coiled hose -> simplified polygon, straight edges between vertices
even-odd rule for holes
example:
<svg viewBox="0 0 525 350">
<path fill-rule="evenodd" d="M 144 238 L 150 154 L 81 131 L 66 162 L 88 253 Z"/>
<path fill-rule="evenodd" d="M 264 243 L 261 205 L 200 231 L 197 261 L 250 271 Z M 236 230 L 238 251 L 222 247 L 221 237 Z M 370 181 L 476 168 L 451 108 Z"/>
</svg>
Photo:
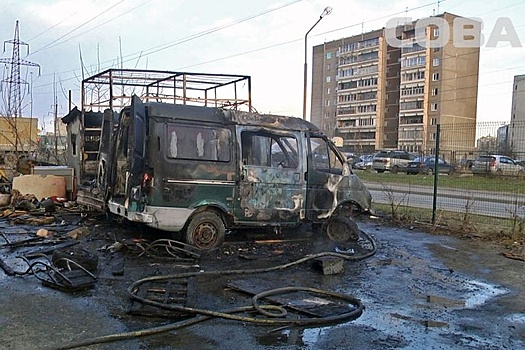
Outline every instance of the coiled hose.
<svg viewBox="0 0 525 350">
<path fill-rule="evenodd" d="M 199 271 L 160 276 L 147 277 L 136 281 L 129 286 L 127 291 L 130 298 L 141 303 L 169 310 L 195 314 L 194 318 L 165 325 L 136 331 L 103 336 L 54 347 L 53 349 L 64 350 L 152 335 L 175 330 L 185 327 L 216 317 L 258 324 L 281 326 L 306 326 L 330 324 L 353 320 L 361 316 L 364 307 L 360 300 L 351 295 L 342 294 L 314 288 L 304 287 L 287 287 L 270 290 L 255 295 L 252 299 L 252 305 L 217 311 L 161 303 L 141 297 L 136 294 L 142 284 L 155 281 L 161 281 L 199 276 L 209 276 L 263 273 L 282 270 L 322 257 L 336 257 L 351 261 L 362 260 L 375 254 L 377 248 L 374 239 L 368 234 L 361 232 L 372 245 L 372 249 L 365 254 L 357 256 L 331 252 L 325 252 L 309 255 L 292 262 L 267 268 L 249 269 L 236 269 L 217 271 Z M 354 306 L 353 310 L 345 313 L 323 317 L 307 318 L 283 318 L 288 313 L 281 306 L 271 305 L 259 305 L 258 300 L 264 297 L 302 291 L 327 296 L 345 301 Z M 258 311 L 269 318 L 254 317 L 237 315 L 239 312 Z"/>
</svg>

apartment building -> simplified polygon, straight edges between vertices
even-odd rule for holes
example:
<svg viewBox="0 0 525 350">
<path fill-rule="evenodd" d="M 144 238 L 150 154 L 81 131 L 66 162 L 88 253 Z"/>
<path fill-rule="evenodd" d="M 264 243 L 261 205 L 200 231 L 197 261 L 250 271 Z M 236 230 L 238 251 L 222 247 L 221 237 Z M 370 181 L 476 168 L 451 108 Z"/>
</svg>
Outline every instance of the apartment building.
<svg viewBox="0 0 525 350">
<path fill-rule="evenodd" d="M 511 114 L 511 120 L 509 126 L 509 130 L 508 134 L 509 138 L 509 147 L 514 157 L 521 159 L 525 159 L 525 75 L 519 75 L 514 77 L 513 88 Z"/>
<path fill-rule="evenodd" d="M 475 149 L 475 132 L 479 59 L 479 47 L 464 47 L 454 45 L 454 19 L 459 17 L 445 12 L 438 16 L 446 21 L 450 30 L 448 40 L 438 47 L 428 44 L 440 38 L 440 27 L 429 25 L 424 32 L 425 37 L 416 37 L 417 21 L 395 27 L 395 36 L 401 45 L 390 45 L 385 28 L 325 43 L 313 48 L 311 112 L 311 119 L 326 135 L 343 137 L 344 146 L 357 152 L 371 152 L 381 149 L 401 149 L 411 152 L 431 152 L 435 147 L 437 124 L 446 125 L 442 130 L 440 141 L 441 149 L 453 149 L 467 151 Z"/>
</svg>

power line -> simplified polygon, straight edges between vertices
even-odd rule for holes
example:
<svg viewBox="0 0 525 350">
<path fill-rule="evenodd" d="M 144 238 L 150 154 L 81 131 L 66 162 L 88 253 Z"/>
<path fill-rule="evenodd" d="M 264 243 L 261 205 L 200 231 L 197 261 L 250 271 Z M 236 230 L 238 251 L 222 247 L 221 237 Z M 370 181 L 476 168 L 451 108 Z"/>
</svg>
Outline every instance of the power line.
<svg viewBox="0 0 525 350">
<path fill-rule="evenodd" d="M 123 63 L 126 63 L 136 59 L 148 56 L 162 51 L 167 49 L 216 32 L 262 16 L 279 10 L 302 1 L 304 0 L 296 0 L 289 3 L 252 15 L 239 19 L 229 23 L 222 25 L 188 36 L 182 38 L 175 41 L 155 46 L 151 48 L 143 50 L 137 53 L 134 53 L 123 56 Z M 109 60 L 101 63 L 103 65 L 114 62 Z M 67 71 L 60 73 L 68 73 L 76 71 L 76 69 Z M 95 67 L 92 64 L 90 68 Z M 152 1 L 149 0 L 145 2 Z M 110 22 L 107 21 L 103 23 Z"/>
<path fill-rule="evenodd" d="M 110 11 L 110 10 L 127 0 L 122 0 L 117 3 L 105 9 L 87 21 L 74 28 L 65 34 L 45 45 L 39 49 L 36 50 L 33 54 L 37 53 L 53 46 L 53 44 L 57 42 L 72 33 L 78 30 L 96 19 L 106 12 Z"/>
<path fill-rule="evenodd" d="M 19 22 L 17 19 L 15 27 L 15 32 L 13 40 L 4 41 L 4 51 L 6 43 L 12 44 L 12 57 L 9 59 L 0 59 L 0 63 L 5 63 L 11 65 L 11 74 L 7 80 L 2 80 L 2 82 L 8 84 L 7 112 L 7 116 L 15 118 L 22 116 L 22 110 L 21 87 L 22 84 L 27 84 L 27 82 L 22 80 L 20 76 L 20 67 L 23 66 L 40 68 L 41 67 L 37 64 L 20 58 L 20 46 L 26 46 L 29 52 L 29 45 L 21 40 L 20 42 L 19 33 Z"/>
<path fill-rule="evenodd" d="M 124 57 L 123 62 L 128 62 L 139 57 L 145 57 L 186 42 L 217 31 L 265 14 L 272 11 L 266 11 L 260 14 L 250 16 L 244 19 L 241 19 L 227 25 L 216 27 L 206 31 L 198 33 L 194 35 L 183 38 L 177 41 L 161 45 L 145 50 L 125 56 Z M 204 65 L 210 63 L 241 56 L 269 49 L 301 41 L 302 37 L 297 39 L 268 46 L 221 57 L 203 62 L 185 66 L 178 69 L 184 69 Z M 342 27 L 315 35 L 313 36 L 320 36 L 358 26 L 360 26 L 362 22 L 359 23 Z M 406 11 L 400 11 L 389 15 L 382 16 L 365 22 L 367 23 L 406 13 Z M 409 11 L 413 11 L 435 5 L 435 2 L 431 2 L 408 10 Z M 65 82 L 69 80 L 76 79 L 76 76 L 70 78 L 61 80 Z M 285 5 L 280 8 L 299 2 L 300 0 Z M 50 85 L 48 84 L 38 85 L 39 88 Z M 76 72 L 76 69 L 74 69 L 63 73 Z M 520 5 L 522 4 L 515 4 L 507 7 L 508 8 Z M 111 61 L 107 61 L 103 63 L 108 63 Z"/>
<path fill-rule="evenodd" d="M 76 35 L 68 38 L 62 41 L 54 43 L 55 44 L 51 43 L 47 46 L 41 49 L 42 50 L 52 48 L 72 40 L 76 38 L 86 34 L 96 29 L 100 29 L 100 27 L 121 17 L 152 1 L 153 0 L 146 0 L 140 4 L 124 12 L 112 17 L 101 23 L 96 26 L 95 26 Z M 115 6 L 118 5 L 117 3 Z"/>
</svg>

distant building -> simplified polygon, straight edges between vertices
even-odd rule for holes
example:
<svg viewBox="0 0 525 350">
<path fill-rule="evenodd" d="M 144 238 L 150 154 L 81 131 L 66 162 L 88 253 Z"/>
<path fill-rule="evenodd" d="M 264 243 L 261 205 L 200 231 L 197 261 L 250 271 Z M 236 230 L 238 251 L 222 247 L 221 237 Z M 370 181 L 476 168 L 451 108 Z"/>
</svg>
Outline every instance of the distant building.
<svg viewBox="0 0 525 350">
<path fill-rule="evenodd" d="M 477 142 L 477 148 L 480 153 L 496 153 L 497 147 L 497 138 L 489 135 L 490 136 L 484 136 L 479 138 Z"/>
<path fill-rule="evenodd" d="M 510 153 L 509 140 L 509 125 L 507 124 L 502 126 L 497 129 L 496 142 L 496 149 L 497 153 L 512 156 Z"/>
<path fill-rule="evenodd" d="M 343 137 L 345 148 L 358 152 L 370 152 L 384 148 L 401 149 L 412 152 L 432 151 L 435 147 L 436 125 L 459 125 L 442 129 L 441 149 L 475 150 L 475 142 L 477 94 L 479 63 L 479 48 L 465 48 L 453 46 L 454 14 L 445 13 L 438 16 L 444 19 L 451 29 L 449 40 L 443 47 L 433 48 L 429 45 L 421 46 L 420 42 L 428 42 L 441 36 L 437 26 L 428 26 L 424 38 L 416 38 L 415 23 L 396 27 L 396 35 L 403 47 L 392 47 L 387 41 L 385 28 L 317 45 L 313 49 L 313 63 L 311 109 L 311 119 L 326 135 Z"/>
<path fill-rule="evenodd" d="M 18 117 L 14 117 L 0 116 L 0 152 L 31 152 L 35 150 L 37 146 L 40 131 L 38 128 L 38 118 Z"/>
<path fill-rule="evenodd" d="M 511 119 L 509 127 L 509 147 L 514 157 L 518 159 L 525 159 L 525 75 L 519 75 L 514 77 L 512 100 Z"/>
</svg>

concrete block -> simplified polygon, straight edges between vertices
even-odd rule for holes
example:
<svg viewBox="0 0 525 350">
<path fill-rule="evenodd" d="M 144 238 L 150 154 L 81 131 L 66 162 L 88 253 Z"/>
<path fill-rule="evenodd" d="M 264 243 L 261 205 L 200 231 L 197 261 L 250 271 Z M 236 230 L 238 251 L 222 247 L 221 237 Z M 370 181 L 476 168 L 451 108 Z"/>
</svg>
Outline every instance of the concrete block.
<svg viewBox="0 0 525 350">
<path fill-rule="evenodd" d="M 343 258 L 333 257 L 321 257 L 316 259 L 323 272 L 324 275 L 329 275 L 342 273 L 344 270 Z"/>
</svg>

